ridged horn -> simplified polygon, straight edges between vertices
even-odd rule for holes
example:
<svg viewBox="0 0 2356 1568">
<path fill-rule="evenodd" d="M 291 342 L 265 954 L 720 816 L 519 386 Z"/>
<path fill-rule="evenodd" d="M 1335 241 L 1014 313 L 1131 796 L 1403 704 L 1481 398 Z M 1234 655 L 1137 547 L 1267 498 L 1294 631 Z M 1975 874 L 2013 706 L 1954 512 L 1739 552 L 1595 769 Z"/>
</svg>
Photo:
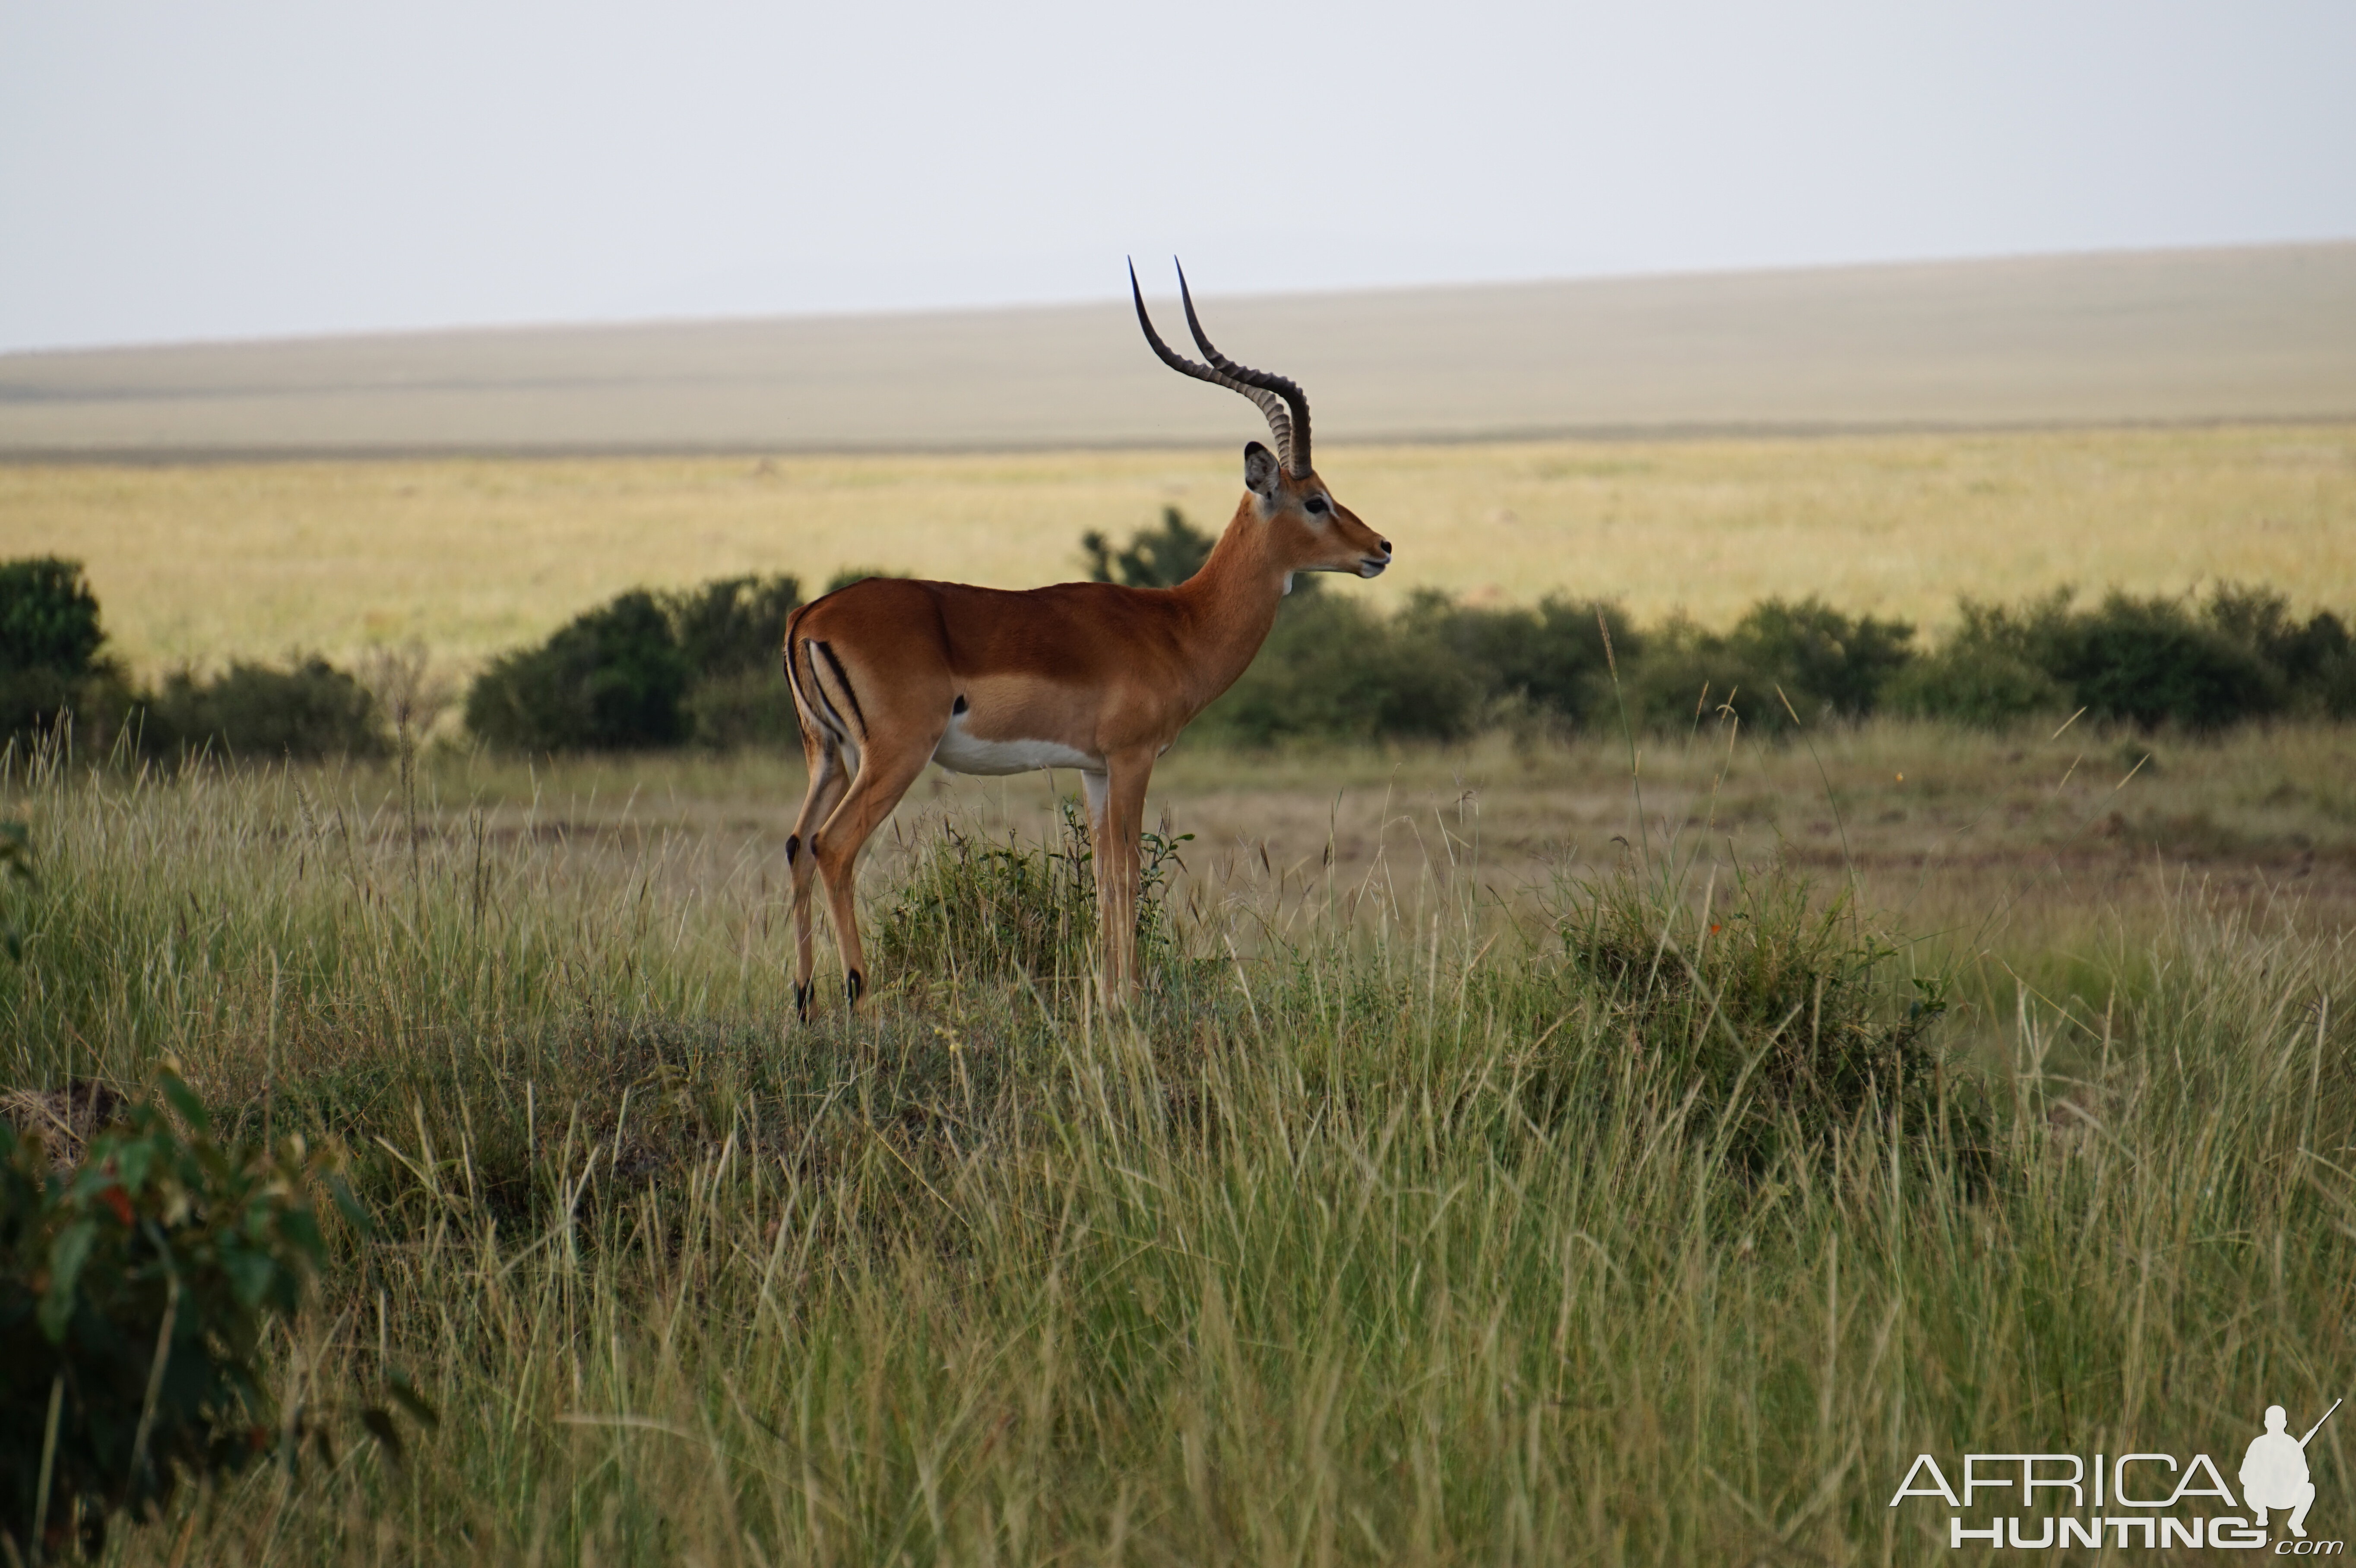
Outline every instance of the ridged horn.
<svg viewBox="0 0 2356 1568">
<path fill-rule="evenodd" d="M 1182 299 L 1194 339 L 1218 368 L 1191 360 L 1171 349 L 1159 335 L 1150 318 L 1131 261 L 1130 272 L 1136 312 L 1143 334 L 1159 358 L 1180 373 L 1239 393 L 1260 409 L 1269 426 L 1280 462 L 1298 477 L 1309 473 L 1308 415 L 1305 396 L 1294 382 L 1232 364 L 1209 345 L 1200 327 L 1181 271 Z"/>
<path fill-rule="evenodd" d="M 1299 384 L 1288 378 L 1244 367 L 1226 357 L 1212 345 L 1200 324 L 1182 267 L 1173 257 L 1181 286 L 1182 302 L 1193 338 L 1212 366 L 1247 385 L 1280 397 L 1290 411 L 1292 443 L 1290 452 L 1280 453 L 1295 477 L 1305 477 L 1311 471 L 1311 424 L 1305 393 Z"/>
</svg>

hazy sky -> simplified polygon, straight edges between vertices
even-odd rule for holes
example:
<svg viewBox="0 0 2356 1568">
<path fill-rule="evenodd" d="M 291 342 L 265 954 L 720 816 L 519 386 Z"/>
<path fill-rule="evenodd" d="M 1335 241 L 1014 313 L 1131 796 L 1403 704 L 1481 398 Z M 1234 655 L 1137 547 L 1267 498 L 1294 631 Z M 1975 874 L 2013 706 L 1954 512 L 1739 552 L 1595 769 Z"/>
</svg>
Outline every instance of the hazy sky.
<svg viewBox="0 0 2356 1568">
<path fill-rule="evenodd" d="M 1174 250 L 1206 293 L 2356 236 L 2356 3 L 2019 0 L 1396 5 L 956 4 L 380 4 L 0 0 L 0 348 L 478 324 L 905 307 L 1102 297 L 1120 290 L 1124 252 L 1162 270 Z"/>
</svg>

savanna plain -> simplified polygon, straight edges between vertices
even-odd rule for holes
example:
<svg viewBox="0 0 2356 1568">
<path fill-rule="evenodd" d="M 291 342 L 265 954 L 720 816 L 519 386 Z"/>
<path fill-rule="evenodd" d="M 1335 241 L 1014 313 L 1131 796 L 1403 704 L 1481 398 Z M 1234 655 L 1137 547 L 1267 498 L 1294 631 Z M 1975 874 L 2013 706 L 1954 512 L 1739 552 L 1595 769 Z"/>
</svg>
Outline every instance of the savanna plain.
<svg viewBox="0 0 2356 1568">
<path fill-rule="evenodd" d="M 1889 1502 L 1920 1453 L 2211 1453 L 2228 1477 L 2268 1403 L 2303 1425 L 2354 1384 L 2356 731 L 2300 721 L 2198 735 L 2054 721 L 1997 732 L 1883 720 L 1758 739 L 1704 711 L 1677 731 L 1499 732 L 1454 749 L 1174 750 L 1156 774 L 1145 993 L 1109 1013 L 1089 987 L 1085 849 L 1065 830 L 1069 776 L 923 781 L 874 847 L 862 882 L 878 992 L 793 1018 L 783 842 L 801 790 L 799 760 L 768 753 L 520 761 L 437 740 L 384 765 L 114 770 L 56 752 L 10 758 L 6 813 L 27 822 L 38 879 L 4 893 L 24 952 L 0 971 L 7 1083 L 145 1085 L 168 1058 L 238 1134 L 338 1140 L 373 1234 L 336 1218 L 311 1307 L 266 1348 L 278 1407 L 328 1406 L 400 1368 L 439 1413 L 398 1462 L 374 1444 L 193 1488 L 104 1549 L 116 1563 L 1912 1563 L 1954 1557 L 1943 1505 Z M 84 557 L 123 653 L 148 666 L 420 635 L 455 672 L 631 583 L 864 563 L 1012 582 L 1066 577 L 1076 534 L 1143 526 L 1166 504 L 1224 521 L 1226 458 L 1108 453 L 1066 456 L 0 468 L 0 551 Z M 2011 601 L 2064 581 L 2170 592 L 2232 577 L 2344 613 L 2356 595 L 2356 432 L 2309 427 L 1332 451 L 1321 467 L 1400 547 L 1399 582 L 1525 600 L 1553 589 L 1717 621 L 1779 592 L 1939 625 L 1960 592 Z M 2345 1412 L 2309 1445 L 2321 1538 L 2356 1509 Z"/>
</svg>

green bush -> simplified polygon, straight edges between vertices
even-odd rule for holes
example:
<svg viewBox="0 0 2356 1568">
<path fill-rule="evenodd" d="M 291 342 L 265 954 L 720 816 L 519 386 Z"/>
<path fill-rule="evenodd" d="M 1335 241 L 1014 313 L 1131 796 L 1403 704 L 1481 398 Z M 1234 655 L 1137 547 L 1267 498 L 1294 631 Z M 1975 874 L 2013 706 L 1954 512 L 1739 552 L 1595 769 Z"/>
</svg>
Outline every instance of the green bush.
<svg viewBox="0 0 2356 1568">
<path fill-rule="evenodd" d="M 1234 743 L 1260 746 L 1292 736 L 1347 741 L 1383 739 L 1458 740 L 1475 732 L 1485 718 L 1485 688 L 1478 672 L 1446 649 L 1437 617 L 1384 619 L 1355 597 L 1336 593 L 1288 601 L 1272 633 L 1244 676 L 1197 720 L 1205 734 Z"/>
<path fill-rule="evenodd" d="M 95 678 L 109 675 L 97 656 L 105 637 L 100 624 L 98 601 L 89 588 L 79 562 L 54 558 L 28 558 L 0 563 L 0 736 L 37 732 L 52 727 L 60 713 L 74 706 Z"/>
<path fill-rule="evenodd" d="M 2310 701 L 2317 711 L 2327 717 L 2343 720 L 2356 717 L 2356 654 L 2340 656 L 2327 662 L 2319 668 L 2313 682 L 2301 695 Z"/>
<path fill-rule="evenodd" d="M 2093 608 L 2073 608 L 2068 591 L 2008 606 L 1963 602 L 1959 629 L 1933 652 L 1918 653 L 1911 624 L 1843 613 L 1816 599 L 1762 601 L 1723 633 L 1679 620 L 1642 631 L 1613 603 L 1550 596 L 1535 606 L 1476 607 L 1426 590 L 1387 617 L 1354 594 L 1316 592 L 1318 577 L 1300 575 L 1250 668 L 1196 722 L 1200 736 L 1253 747 L 1286 740 L 1458 741 L 1492 727 L 1615 728 L 1622 701 L 1635 723 L 1675 730 L 1730 710 L 1755 731 L 1783 732 L 1795 722 L 1861 719 L 1882 709 L 1987 727 L 2083 709 L 2101 719 L 2202 729 L 2285 711 L 2356 718 L 2356 637 L 2331 613 L 2296 619 L 2280 593 L 2227 584 L 2201 602 L 2112 594 Z M 793 577 L 734 577 L 669 596 L 634 592 L 581 617 L 541 645 L 498 659 L 468 695 L 467 725 L 485 741 L 516 751 L 566 751 L 671 746 L 689 740 L 714 748 L 791 745 L 798 730 L 776 662 L 799 586 Z M 1171 586 L 1197 571 L 1215 542 L 1168 507 L 1159 528 L 1137 531 L 1123 548 L 1094 531 L 1080 541 L 1092 578 L 1136 586 Z M 879 572 L 838 572 L 828 592 Z"/>
<path fill-rule="evenodd" d="M 798 580 L 791 575 L 760 577 L 748 575 L 712 581 L 663 599 L 680 651 L 695 680 L 708 680 L 755 670 L 774 676 L 780 671 L 787 620 L 801 602 Z"/>
<path fill-rule="evenodd" d="M 681 654 L 693 674 L 680 707 L 686 731 L 699 744 L 721 751 L 750 746 L 784 747 L 798 742 L 798 728 L 781 669 L 787 620 L 801 602 L 798 579 L 788 576 L 746 576 L 715 581 L 667 598 Z"/>
<path fill-rule="evenodd" d="M 672 595 L 635 590 L 578 617 L 541 645 L 504 655 L 477 679 L 466 697 L 466 723 L 474 734 L 496 747 L 520 752 L 610 751 L 674 746 L 691 738 L 714 746 L 778 741 L 795 733 L 780 667 L 787 618 L 800 601 L 798 580 L 790 576 L 720 579 Z"/>
<path fill-rule="evenodd" d="M 1894 1118 L 1909 1138 L 1944 1147 L 1980 1144 L 1985 1129 L 1976 1107 L 1948 1102 L 1931 1032 L 1946 1009 L 1944 983 L 1937 978 L 1896 979 L 1900 950 L 1862 928 L 1846 895 L 1818 902 L 1804 880 L 1781 873 L 1739 880 L 1724 901 L 1698 911 L 1680 893 L 1624 870 L 1584 889 L 1559 923 L 1563 983 L 1605 1010 L 1609 1034 L 1625 1040 L 1636 1065 L 1665 1082 L 1687 1129 L 1713 1140 L 1736 1168 L 1757 1174 L 1785 1151 L 1821 1149 L 1864 1117 Z M 1569 1115 L 1547 1075 L 1540 1073 L 1533 1092 L 1553 1115 Z"/>
<path fill-rule="evenodd" d="M 1093 581 L 1118 582 L 1133 587 L 1173 587 L 1196 574 L 1216 544 L 1215 538 L 1194 528 L 1177 507 L 1165 507 L 1160 529 L 1138 531 L 1128 546 L 1116 553 L 1105 533 L 1092 530 L 1082 537 L 1082 549 Z"/>
<path fill-rule="evenodd" d="M 1892 709 L 1910 716 L 1951 720 L 1997 729 L 2028 717 L 2065 713 L 2075 707 L 2069 687 L 2047 667 L 2043 642 L 2032 627 L 2052 613 L 2040 601 L 2019 611 L 1964 600 L 1959 607 L 1962 624 L 1942 647 L 1898 672 L 1886 696 Z"/>
<path fill-rule="evenodd" d="M 168 678 L 159 692 L 134 688 L 120 669 L 98 656 L 104 640 L 98 603 L 76 561 L 39 557 L 0 564 L 0 734 L 27 734 L 48 730 L 70 709 L 85 720 L 80 738 L 104 747 L 119 727 L 129 725 L 147 754 L 166 757 L 209 749 L 242 756 L 311 759 L 332 754 L 375 755 L 386 749 L 373 699 L 357 680 L 314 656 L 287 669 L 241 663 L 210 682 L 184 671 Z"/>
<path fill-rule="evenodd" d="M 950 827 L 930 842 L 908 880 L 894 895 L 878 927 L 878 948 L 885 973 L 989 978 L 1022 973 L 1041 980 L 1078 978 L 1088 975 L 1096 960 L 1097 900 L 1090 840 L 1076 801 L 1062 801 L 1063 841 L 1043 848 L 989 842 Z M 1148 830 L 1143 836 L 1137 933 L 1139 970 L 1151 974 L 1175 953 L 1174 935 L 1163 898 L 1171 872 L 1181 867 L 1179 849 L 1193 835 L 1167 837 Z"/>
<path fill-rule="evenodd" d="M 0 740 L 9 736 L 34 737 L 52 729 L 61 714 L 79 706 L 89 683 L 49 667 L 0 669 Z"/>
<path fill-rule="evenodd" d="M 2200 731 L 2277 711 L 2285 695 L 2280 678 L 2258 655 L 2176 599 L 2140 599 L 2114 592 L 2094 611 L 2061 618 L 2051 631 L 2048 668 L 2069 688 L 2076 705 L 2101 718 L 2128 720 L 2147 728 L 2169 721 Z"/>
<path fill-rule="evenodd" d="M 75 1169 L 61 1169 L 43 1137 L 0 1126 L 0 1522 L 18 1561 L 73 1541 L 95 1555 L 113 1512 L 148 1518 L 166 1505 L 179 1483 L 233 1472 L 267 1455 L 293 1462 L 283 1444 L 311 1442 L 332 1463 L 332 1432 L 319 1411 L 278 1411 L 262 1384 L 260 1346 L 266 1328 L 294 1318 L 325 1250 L 308 1194 L 323 1181 L 341 1192 L 334 1158 L 291 1137 L 274 1150 L 215 1143 L 204 1110 L 185 1084 L 166 1072 L 160 1089 L 191 1130 L 184 1136 L 161 1107 L 132 1104 L 124 1122 L 93 1136 Z M 393 1430 L 383 1410 L 362 1411 L 362 1425 L 385 1436 Z"/>
<path fill-rule="evenodd" d="M 2094 607 L 2077 608 L 2068 589 L 2010 607 L 1963 601 L 1960 627 L 1941 649 L 1900 675 L 1889 694 L 1893 708 L 1924 717 L 1997 726 L 2024 717 L 2083 709 L 2098 719 L 2205 730 L 2289 710 L 2339 718 L 2356 715 L 2356 650 L 2344 623 L 2327 612 L 2297 621 L 2285 596 L 2272 590 L 2222 583 L 2204 601 L 2110 593 Z"/>
<path fill-rule="evenodd" d="M 1400 619 L 1403 631 L 1426 635 L 1469 673 L 1481 692 L 1482 720 L 1523 709 L 1569 727 L 1615 721 L 1612 677 L 1612 662 L 1640 659 L 1648 643 L 1616 604 L 1547 597 L 1534 608 L 1471 607 L 1429 592 L 1416 595 Z M 1611 627 L 1608 654 L 1603 626 Z"/>
<path fill-rule="evenodd" d="M 1711 633 L 1680 621 L 1655 632 L 1645 654 L 1623 672 L 1633 711 L 1653 725 L 1689 725 L 1703 714 L 1730 709 L 1752 731 L 1772 733 L 1826 718 L 1857 719 L 1874 712 L 1883 688 L 1912 660 L 1913 628 L 1906 623 L 1846 615 L 1813 597 L 1795 603 L 1773 598 L 1755 605 L 1727 634 Z"/>
<path fill-rule="evenodd" d="M 2335 717 L 2356 716 L 2356 641 L 2337 615 L 2319 611 L 2302 624 L 2292 618 L 2286 597 L 2274 590 L 2229 583 L 2217 585 L 2201 613 L 2204 622 L 2228 641 L 2251 652 L 2272 674 L 2288 708 Z"/>
<path fill-rule="evenodd" d="M 475 734 L 495 746 L 519 752 L 598 751 L 670 746 L 686 738 L 686 721 L 681 706 L 692 675 L 665 609 L 651 592 L 635 590 L 578 617 L 540 646 L 502 656 L 474 684 L 466 701 L 466 723 Z"/>
<path fill-rule="evenodd" d="M 684 728 L 698 745 L 723 752 L 744 748 L 788 749 L 799 746 L 799 732 L 790 694 L 776 666 L 741 669 L 695 681 L 680 704 Z"/>
<path fill-rule="evenodd" d="M 162 757 L 210 751 L 250 760 L 288 758 L 308 761 L 333 755 L 373 757 L 389 750 L 373 696 L 356 678 L 315 655 L 286 669 L 241 663 L 209 682 L 182 671 L 167 678 L 161 691 L 135 698 L 142 749 Z"/>
<path fill-rule="evenodd" d="M 2302 624 L 2291 615 L 2287 597 L 2275 590 L 2234 583 L 2217 584 L 2201 615 L 2211 628 L 2270 665 L 2291 685 L 2313 682 L 2329 665 L 2350 655 L 2352 641 L 2345 625 L 2331 613 L 2318 613 Z"/>
<path fill-rule="evenodd" d="M 71 677 L 90 672 L 104 637 L 99 624 L 99 603 L 83 579 L 81 563 L 56 558 L 31 558 L 0 563 L 0 669 L 48 668 Z"/>
</svg>

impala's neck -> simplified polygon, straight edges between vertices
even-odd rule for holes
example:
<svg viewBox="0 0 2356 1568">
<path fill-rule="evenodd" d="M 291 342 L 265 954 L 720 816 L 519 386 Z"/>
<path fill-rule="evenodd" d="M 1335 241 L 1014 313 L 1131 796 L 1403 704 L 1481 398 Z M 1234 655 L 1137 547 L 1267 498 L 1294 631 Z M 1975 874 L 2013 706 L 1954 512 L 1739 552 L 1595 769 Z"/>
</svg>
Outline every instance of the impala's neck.
<svg viewBox="0 0 2356 1568">
<path fill-rule="evenodd" d="M 1287 569 L 1269 553 L 1270 530 L 1258 515 L 1248 493 L 1198 573 L 1173 590 L 1186 609 L 1196 637 L 1193 666 L 1201 683 L 1195 711 L 1226 690 L 1250 664 L 1272 628 L 1286 586 Z"/>
</svg>

